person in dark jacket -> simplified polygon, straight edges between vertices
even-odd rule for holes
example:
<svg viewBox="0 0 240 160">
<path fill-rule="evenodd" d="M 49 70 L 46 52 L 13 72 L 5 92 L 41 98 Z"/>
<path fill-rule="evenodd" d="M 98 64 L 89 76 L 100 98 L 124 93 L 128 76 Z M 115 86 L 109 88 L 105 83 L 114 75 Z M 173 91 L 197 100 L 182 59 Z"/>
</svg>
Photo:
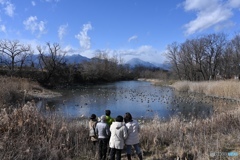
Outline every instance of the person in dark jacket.
<svg viewBox="0 0 240 160">
<path fill-rule="evenodd" d="M 109 136 L 110 138 L 110 133 L 109 126 L 106 122 L 106 116 L 104 115 L 101 116 L 101 121 L 97 123 L 95 130 L 95 131 L 98 136 L 99 152 L 99 160 L 106 160 L 107 150 L 108 142 Z"/>
</svg>

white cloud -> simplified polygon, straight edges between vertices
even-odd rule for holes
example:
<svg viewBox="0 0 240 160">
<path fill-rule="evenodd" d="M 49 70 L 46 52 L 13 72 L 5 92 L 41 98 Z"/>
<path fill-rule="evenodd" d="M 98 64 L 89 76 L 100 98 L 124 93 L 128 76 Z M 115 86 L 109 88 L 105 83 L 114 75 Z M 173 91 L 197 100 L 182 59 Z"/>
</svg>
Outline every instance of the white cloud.
<svg viewBox="0 0 240 160">
<path fill-rule="evenodd" d="M 0 31 L 6 33 L 6 29 L 5 25 L 0 25 Z"/>
<path fill-rule="evenodd" d="M 46 46 L 46 42 L 40 41 L 37 39 L 19 39 L 19 40 L 22 44 L 29 45 L 30 45 L 33 51 L 33 54 L 38 54 L 39 53 L 37 49 L 37 46 Z"/>
<path fill-rule="evenodd" d="M 153 50 L 152 46 L 146 45 L 142 45 L 144 46 L 140 46 L 138 49 L 138 51 L 140 54 L 144 54 L 152 52 Z"/>
<path fill-rule="evenodd" d="M 78 54 L 78 50 L 73 48 L 72 46 L 68 45 L 64 47 L 63 50 L 65 52 L 69 55 L 76 54 Z"/>
<path fill-rule="evenodd" d="M 75 34 L 75 39 L 76 37 L 79 41 L 81 48 L 85 49 L 87 50 L 91 48 L 90 36 L 89 38 L 88 33 L 88 31 L 93 29 L 92 28 L 92 27 L 90 23 L 86 23 L 88 24 L 84 24 L 83 27 L 82 31 L 80 31 L 80 33 L 76 35 Z"/>
<path fill-rule="evenodd" d="M 38 23 L 37 18 L 36 16 L 30 16 L 30 17 L 22 23 L 25 25 L 25 29 L 28 30 L 29 30 L 33 33 L 38 32 L 38 36 L 39 38 L 42 34 L 46 33 L 46 31 L 45 26 L 46 22 L 40 21 Z"/>
<path fill-rule="evenodd" d="M 44 0 L 47 2 L 59 2 L 61 0 Z"/>
<path fill-rule="evenodd" d="M 15 8 L 14 4 L 13 4 L 8 1 L 5 3 L 6 5 L 5 9 L 4 7 L 5 12 L 8 16 L 13 17 Z"/>
<path fill-rule="evenodd" d="M 41 21 L 40 21 L 38 25 L 38 30 L 39 28 L 40 33 L 44 33 L 45 31 L 45 22 Z"/>
<path fill-rule="evenodd" d="M 230 7 L 235 8 L 240 8 L 240 0 L 229 0 L 229 3 Z"/>
<path fill-rule="evenodd" d="M 124 55 L 126 60 L 128 60 L 132 58 L 134 58 L 136 57 L 141 59 L 142 60 L 155 63 L 162 63 L 167 59 L 164 56 L 164 52 L 156 49 L 149 45 L 145 45 L 138 47 L 139 48 L 129 50 L 125 50 L 122 55 Z"/>
<path fill-rule="evenodd" d="M 114 52 L 117 52 L 123 56 L 138 56 L 145 55 L 149 55 L 154 52 L 154 50 L 152 46 L 148 45 L 144 45 L 142 46 L 141 46 L 135 49 L 124 49 L 116 51 Z"/>
<path fill-rule="evenodd" d="M 211 8 L 213 8 L 218 5 L 218 0 L 186 0 L 184 3 L 184 7 L 186 11 L 195 10 L 203 10 Z"/>
<path fill-rule="evenodd" d="M 58 30 L 58 36 L 60 40 L 62 40 L 64 35 L 66 34 L 67 30 L 68 24 L 64 25 L 61 25 Z"/>
<path fill-rule="evenodd" d="M 31 1 L 32 6 L 36 6 L 36 2 L 35 1 Z"/>
<path fill-rule="evenodd" d="M 71 50 L 76 52 L 74 53 L 75 52 L 70 52 L 70 54 L 77 54 L 81 53 L 79 54 L 88 58 L 92 58 L 96 56 L 96 51 L 90 49 L 88 50 L 83 50 L 79 49 L 81 50 L 77 49 L 79 50 L 75 49 Z"/>
<path fill-rule="evenodd" d="M 195 19 L 184 25 L 184 26 L 186 30 L 186 35 L 190 35 L 195 33 L 220 24 L 227 26 L 225 23 L 229 23 L 228 21 L 233 15 L 232 8 L 221 0 L 210 0 L 212 1 L 206 0 L 185 0 L 184 5 L 185 12 L 186 11 L 196 11 L 196 15 L 197 15 L 196 19 Z M 237 0 L 231 0 L 234 1 L 233 4 Z"/>
<path fill-rule="evenodd" d="M 106 53 L 107 53 L 109 57 L 113 56 L 117 56 L 123 58 L 125 62 L 133 58 L 138 58 L 144 61 L 146 61 L 156 63 L 162 63 L 167 60 L 166 59 L 164 56 L 164 52 L 156 49 L 151 46 L 147 45 L 144 45 L 134 49 L 125 49 L 113 50 L 109 49 L 101 50 Z M 93 53 L 90 52 L 86 52 L 88 53 L 84 56 L 90 55 L 90 53 L 93 55 Z M 82 55 L 82 52 L 81 53 Z"/>
<path fill-rule="evenodd" d="M 138 48 L 132 49 L 120 49 L 116 50 L 110 49 L 100 49 L 100 51 L 101 51 L 107 54 L 109 58 L 114 57 L 118 57 L 124 60 L 123 62 L 127 62 L 129 60 L 133 58 L 138 58 L 144 61 L 155 63 L 162 63 L 166 61 L 167 60 L 165 56 L 164 55 L 165 51 L 161 51 L 156 49 L 151 46 L 147 45 L 143 45 Z M 99 51 L 99 50 L 90 50 L 92 49 L 85 50 L 73 48 L 72 46 L 68 45 L 63 48 L 63 51 L 66 51 L 68 55 L 79 54 L 79 53 L 83 56 L 90 58 L 92 58 L 96 56 Z"/>
<path fill-rule="evenodd" d="M 3 5 L 4 4 L 4 0 L 0 0 L 0 4 Z"/>
<path fill-rule="evenodd" d="M 222 24 L 221 23 L 216 25 L 214 28 L 216 31 L 220 31 L 224 29 L 225 28 L 230 28 L 236 25 L 234 22 L 230 21 L 226 22 Z"/>
<path fill-rule="evenodd" d="M 139 37 L 135 35 L 133 36 L 128 39 L 128 42 L 130 42 L 137 39 Z"/>
</svg>

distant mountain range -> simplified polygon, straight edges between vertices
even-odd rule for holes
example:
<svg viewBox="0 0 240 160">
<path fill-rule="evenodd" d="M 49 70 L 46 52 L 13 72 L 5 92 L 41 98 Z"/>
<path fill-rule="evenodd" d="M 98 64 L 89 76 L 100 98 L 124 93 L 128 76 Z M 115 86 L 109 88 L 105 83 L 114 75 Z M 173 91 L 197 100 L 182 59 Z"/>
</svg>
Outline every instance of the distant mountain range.
<svg viewBox="0 0 240 160">
<path fill-rule="evenodd" d="M 129 65 L 132 69 L 133 68 L 137 66 L 142 66 L 152 68 L 161 68 L 167 70 L 171 69 L 170 68 L 170 64 L 166 63 L 160 64 L 162 63 L 153 63 L 141 60 L 142 59 L 136 58 L 132 58 L 132 59 L 126 62 L 125 64 Z M 65 57 L 67 61 L 68 64 L 76 63 L 80 63 L 85 61 L 89 61 L 90 59 L 86 57 L 82 56 L 79 54 L 74 54 L 76 55 L 67 56 Z"/>
<path fill-rule="evenodd" d="M 171 69 L 170 68 L 170 64 L 166 63 L 153 63 L 141 60 L 142 59 L 136 58 L 132 58 L 132 59 L 126 62 L 126 64 L 127 64 L 132 68 L 136 67 L 137 66 L 142 66 L 152 68 L 159 68 L 167 70 Z"/>
<path fill-rule="evenodd" d="M 142 66 L 152 68 L 156 67 L 157 66 L 152 63 L 144 61 L 138 58 L 133 58 L 126 62 L 126 64 L 127 64 L 132 68 L 136 67 L 137 66 Z"/>
<path fill-rule="evenodd" d="M 65 56 L 65 60 L 66 59 L 68 64 L 79 63 L 81 63 L 85 61 L 89 61 L 90 59 L 86 57 L 82 56 L 79 54 L 73 54 L 75 55 Z"/>
<path fill-rule="evenodd" d="M 170 68 L 170 64 L 164 63 L 153 63 L 141 60 L 142 59 L 136 58 L 132 58 L 132 59 L 126 62 L 125 64 L 130 66 L 130 68 L 133 68 L 137 66 L 142 66 L 152 68 L 159 68 L 167 70 L 171 69 Z M 76 54 L 72 55 L 69 55 L 65 56 L 66 62 L 67 64 L 80 63 L 81 63 L 85 61 L 89 61 L 92 59 L 79 55 L 81 54 Z M 38 64 L 38 55 L 33 55 L 32 58 L 32 60 L 34 64 Z M 27 61 L 30 63 L 27 65 L 31 65 L 30 61 Z M 4 59 L 7 57 L 2 57 L 2 59 Z"/>
</svg>

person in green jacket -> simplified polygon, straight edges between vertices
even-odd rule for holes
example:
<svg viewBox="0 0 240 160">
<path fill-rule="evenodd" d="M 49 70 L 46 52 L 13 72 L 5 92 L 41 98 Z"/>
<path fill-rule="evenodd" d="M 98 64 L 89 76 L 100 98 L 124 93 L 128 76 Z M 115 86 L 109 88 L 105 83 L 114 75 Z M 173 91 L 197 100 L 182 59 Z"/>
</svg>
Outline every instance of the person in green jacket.
<svg viewBox="0 0 240 160">
<path fill-rule="evenodd" d="M 112 123 L 112 122 L 116 121 L 111 117 L 111 111 L 109 110 L 105 110 L 106 121 L 107 125 L 108 123 L 109 129 Z M 107 150 L 108 157 L 110 155 L 111 149 L 108 144 L 108 152 Z M 109 136 L 108 143 L 109 144 L 110 137 Z"/>
<path fill-rule="evenodd" d="M 110 127 L 112 123 L 112 122 L 116 121 L 111 117 L 111 111 L 109 110 L 105 110 L 106 120 L 106 121 L 109 126 Z"/>
</svg>

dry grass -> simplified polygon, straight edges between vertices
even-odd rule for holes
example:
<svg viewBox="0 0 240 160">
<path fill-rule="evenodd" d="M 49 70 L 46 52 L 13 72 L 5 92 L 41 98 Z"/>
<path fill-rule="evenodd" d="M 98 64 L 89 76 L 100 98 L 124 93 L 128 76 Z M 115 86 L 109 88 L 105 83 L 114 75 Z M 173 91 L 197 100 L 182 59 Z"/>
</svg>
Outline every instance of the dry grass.
<svg viewBox="0 0 240 160">
<path fill-rule="evenodd" d="M 35 97 L 44 98 L 49 98 L 59 96 L 61 95 L 58 93 L 53 92 L 43 88 L 37 82 L 29 81 L 31 80 L 25 78 L 5 77 L 0 77 L 0 88 L 1 86 L 0 93 L 0 108 L 4 108 L 7 106 L 19 107 L 25 103 L 26 99 L 31 98 L 31 99 Z"/>
<path fill-rule="evenodd" d="M 80 160 L 85 159 L 96 159 L 96 152 L 88 138 L 87 120 L 73 120 L 69 121 L 56 115 L 45 117 L 37 111 L 34 102 L 29 102 L 22 107 L 11 112 L 5 109 L 1 110 L 0 115 L 0 127 L 1 131 L 0 140 L 0 159 L 49 159 L 53 160 L 62 159 L 76 159 Z M 212 152 L 224 152 L 235 151 L 240 152 L 240 139 L 239 135 L 240 127 L 240 110 L 237 111 L 219 114 L 214 114 L 211 118 L 205 119 L 192 119 L 188 121 L 180 117 L 174 117 L 168 121 L 163 121 L 157 118 L 156 118 L 149 122 L 141 125 L 141 132 L 140 136 L 142 149 L 144 154 L 144 159 L 165 160 L 171 160 L 175 158 L 203 160 L 210 159 L 209 154 Z M 123 154 L 123 159 L 125 159 L 125 155 Z"/>
<path fill-rule="evenodd" d="M 24 106 L 14 109 L 10 107 L 0 109 L 0 159 L 4 160 L 11 159 L 43 159 L 56 160 L 64 159 L 87 160 L 92 160 L 96 159 L 96 148 L 94 148 L 88 138 L 88 134 L 87 121 L 83 119 L 75 120 L 68 120 L 53 114 L 50 116 L 44 116 L 37 110 L 34 102 L 27 102 Z M 240 153 L 240 108 L 233 111 L 221 112 L 215 112 L 210 118 L 204 119 L 194 119 L 186 120 L 182 117 L 173 117 L 168 121 L 164 121 L 156 117 L 151 121 L 141 125 L 141 135 L 140 133 L 141 146 L 145 160 L 172 160 L 178 158 L 184 160 L 228 159 L 230 157 L 210 157 L 210 152 L 226 152 L 235 151 Z M 218 82 L 202 82 L 196 83 L 184 82 L 184 85 L 178 87 L 191 92 L 197 91 L 201 93 L 220 96 L 230 96 L 230 89 L 234 94 L 235 98 L 240 98 L 234 90 L 239 86 L 238 82 L 234 83 L 226 81 L 231 84 L 228 84 L 223 80 Z M 16 89 L 29 89 L 32 85 L 27 85 L 29 82 L 19 84 L 11 81 L 12 86 L 3 81 L 1 83 L 12 88 L 12 92 Z M 217 94 L 218 92 L 226 92 L 224 95 Z M 123 152 L 123 160 L 127 158 Z M 239 159 L 239 156 L 231 158 L 233 159 Z M 5 95 L 2 91 L 1 95 Z M 219 91 L 219 88 L 224 90 Z"/>
<path fill-rule="evenodd" d="M 167 86 L 171 85 L 176 81 L 172 80 L 168 80 L 156 79 L 139 78 L 138 81 L 145 81 L 149 82 L 153 85 L 160 86 Z"/>
<path fill-rule="evenodd" d="M 204 160 L 210 159 L 210 152 L 224 152 L 237 151 L 239 154 L 240 148 L 240 139 L 239 135 L 240 129 L 240 119 L 239 115 L 240 111 L 239 109 L 238 111 L 213 115 L 210 119 L 193 119 L 190 121 L 186 121 L 178 117 L 173 117 L 170 121 L 164 122 L 160 120 L 154 120 L 151 124 L 145 125 L 142 128 L 141 138 L 142 142 L 142 146 L 145 152 L 149 154 L 150 157 L 156 157 L 153 159 L 174 159 L 174 158 Z M 225 159 L 230 157 L 215 157 L 215 159 Z M 239 159 L 239 157 L 235 157 L 235 159 Z"/>
<path fill-rule="evenodd" d="M 62 118 L 55 115 L 47 117 L 42 116 L 36 109 L 34 102 L 29 102 L 21 108 L 17 109 L 10 113 L 5 109 L 1 110 L 0 129 L 1 129 L 0 144 L 0 159 L 67 159 L 65 158 L 71 159 L 75 157 L 79 159 L 94 159 L 95 152 L 93 152 L 91 143 L 89 143 L 88 138 L 88 130 L 84 124 L 85 123 L 79 123 L 79 121 L 68 121 Z"/>
<path fill-rule="evenodd" d="M 202 93 L 208 96 L 225 97 L 225 98 L 236 99 L 240 99 L 240 81 L 230 80 L 226 81 L 210 81 L 198 82 L 180 81 L 170 85 L 178 91 L 186 91 L 191 92 Z"/>
<path fill-rule="evenodd" d="M 11 77 L 0 77 L 0 87 L 1 85 L 0 94 L 0 108 L 2 108 L 4 104 L 9 104 L 11 102 L 15 102 L 16 104 L 16 101 L 23 98 L 23 91 L 25 90 L 29 90 L 30 86 L 30 84 L 28 80 L 27 79 L 23 79 Z"/>
</svg>

